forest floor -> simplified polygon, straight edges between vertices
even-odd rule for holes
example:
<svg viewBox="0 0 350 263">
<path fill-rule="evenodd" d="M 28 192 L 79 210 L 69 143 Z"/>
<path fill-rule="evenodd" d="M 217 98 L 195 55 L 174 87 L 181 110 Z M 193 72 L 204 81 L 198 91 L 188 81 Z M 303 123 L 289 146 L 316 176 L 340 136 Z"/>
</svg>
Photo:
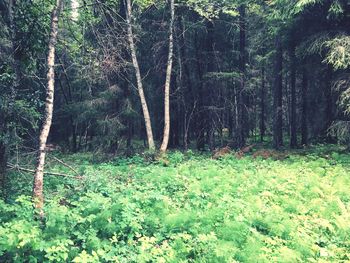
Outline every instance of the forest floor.
<svg viewBox="0 0 350 263">
<path fill-rule="evenodd" d="M 318 146 L 309 149 L 292 152 L 248 155 L 240 159 L 230 154 L 216 161 L 209 156 L 187 153 L 173 152 L 165 159 L 150 161 L 141 155 L 128 159 L 117 159 L 106 162 L 98 162 L 89 154 L 79 154 L 60 157 L 67 163 L 71 164 L 84 179 L 74 179 L 47 175 L 45 179 L 46 218 L 44 227 L 34 220 L 29 196 L 32 180 L 28 174 L 12 172 L 10 185 L 12 198 L 7 204 L 0 200 L 0 262 L 7 262 L 66 262 L 272 262 L 350 262 L 350 155 L 333 146 Z M 72 174 L 72 170 L 61 164 L 49 164 L 48 169 L 62 173 Z"/>
</svg>

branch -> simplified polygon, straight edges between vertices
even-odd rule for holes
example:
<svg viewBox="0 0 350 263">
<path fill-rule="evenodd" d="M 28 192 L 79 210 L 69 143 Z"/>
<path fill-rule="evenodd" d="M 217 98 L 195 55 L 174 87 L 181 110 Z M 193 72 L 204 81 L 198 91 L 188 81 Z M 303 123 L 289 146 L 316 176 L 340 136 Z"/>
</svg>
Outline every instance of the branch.
<svg viewBox="0 0 350 263">
<path fill-rule="evenodd" d="M 81 177 L 80 175 L 73 167 L 66 163 L 54 156 L 51 156 L 52 158 L 61 164 L 73 171 L 77 176 Z"/>
<path fill-rule="evenodd" d="M 28 169 L 20 166 L 9 163 L 7 163 L 7 167 L 10 169 L 15 169 L 26 172 L 35 173 L 35 170 Z M 44 172 L 44 174 L 58 176 L 71 178 L 78 179 L 83 179 L 83 177 L 81 176 L 74 176 L 60 173 L 50 172 Z"/>
</svg>

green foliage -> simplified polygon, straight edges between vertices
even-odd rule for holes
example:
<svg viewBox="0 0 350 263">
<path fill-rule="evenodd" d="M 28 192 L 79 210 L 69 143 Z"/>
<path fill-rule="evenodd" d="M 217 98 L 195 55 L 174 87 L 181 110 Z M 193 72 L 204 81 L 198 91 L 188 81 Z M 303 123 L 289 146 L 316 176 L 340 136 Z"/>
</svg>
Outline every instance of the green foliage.
<svg viewBox="0 0 350 263">
<path fill-rule="evenodd" d="M 349 67 L 350 65 L 350 36 L 345 35 L 341 35 L 325 42 L 325 46 L 329 49 L 328 53 L 325 59 L 326 62 L 330 64 L 336 69 L 345 69 Z"/>
<path fill-rule="evenodd" d="M 333 122 L 329 129 L 329 133 L 330 135 L 338 138 L 339 142 L 348 146 L 349 148 L 350 144 L 350 122 L 348 121 L 337 121 Z M 347 107 L 346 112 L 349 113 L 349 111 L 350 107 Z"/>
<path fill-rule="evenodd" d="M 85 155 L 66 156 L 66 160 L 75 160 L 85 179 L 79 183 L 69 180 L 46 177 L 46 219 L 43 227 L 33 220 L 31 200 L 23 195 L 11 203 L 0 202 L 0 261 L 61 262 L 254 262 L 336 262 L 350 260 L 349 240 L 350 228 L 349 155 L 323 147 L 312 149 L 306 156 L 303 152 L 292 154 L 283 161 L 264 160 L 247 157 L 238 160 L 231 154 L 220 160 L 213 160 L 203 156 L 178 152 L 170 153 L 165 157 L 169 162 L 166 167 L 159 161 L 149 162 L 141 156 L 97 164 L 84 161 L 90 159 Z M 56 166 L 57 171 L 64 171 L 65 167 Z M 19 175 L 14 174 L 12 178 L 16 180 Z"/>
</svg>

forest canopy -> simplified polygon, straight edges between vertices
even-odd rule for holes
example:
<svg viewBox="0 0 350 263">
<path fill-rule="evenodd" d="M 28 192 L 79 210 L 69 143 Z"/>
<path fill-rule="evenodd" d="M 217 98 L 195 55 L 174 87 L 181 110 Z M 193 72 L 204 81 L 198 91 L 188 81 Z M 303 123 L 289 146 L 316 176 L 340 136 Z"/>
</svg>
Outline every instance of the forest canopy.
<svg viewBox="0 0 350 263">
<path fill-rule="evenodd" d="M 26 254 L 31 256 L 30 262 L 58 261 L 93 262 L 195 262 L 252 262 L 249 253 L 259 258 L 254 246 L 265 248 L 267 262 L 306 262 L 316 262 L 321 254 L 336 262 L 350 260 L 348 244 L 340 232 L 349 233 L 348 225 L 338 223 L 348 219 L 350 197 L 339 188 L 340 181 L 349 186 L 347 159 L 350 145 L 350 2 L 345 0 L 56 0 L 0 0 L 0 212 L 12 216 L 0 215 L 0 235 L 10 236 L 13 241 L 0 239 L 0 262 L 25 262 Z M 323 226 L 336 240 L 312 230 L 312 238 L 305 241 L 308 251 L 302 251 L 302 237 L 292 235 L 291 223 L 300 224 L 303 220 L 295 215 L 308 208 L 301 206 L 299 195 L 285 201 L 276 186 L 288 181 L 297 188 L 292 191 L 307 192 L 308 184 L 315 184 L 305 202 L 311 202 L 315 196 L 327 204 L 328 214 L 313 207 L 306 216 L 309 223 L 319 218 L 332 221 L 332 226 Z M 199 221 L 205 231 L 201 232 L 189 221 L 196 221 L 189 212 L 190 208 L 199 213 L 209 203 L 235 210 L 245 219 L 230 221 L 220 210 L 217 230 L 212 209 Z M 273 206 L 270 211 L 286 223 L 279 229 L 264 217 L 252 216 L 262 208 L 249 202 L 250 195 L 267 202 L 262 192 L 270 194 Z M 237 197 L 230 191 L 227 197 L 211 179 L 225 182 L 239 193 L 240 189 L 227 175 L 236 176 L 251 193 Z M 276 187 L 269 192 L 258 167 L 282 173 L 277 184 L 273 173 L 268 172 L 266 180 Z M 309 241 L 318 235 L 336 246 L 325 251 L 322 241 Z M 121 217 L 125 225 L 114 224 L 115 232 L 108 228 L 107 220 Z M 329 197 L 322 192 L 332 193 L 323 177 L 331 175 L 335 196 Z M 239 202 L 249 203 L 254 208 L 245 214 L 235 206 Z M 310 177 L 301 179 L 293 162 L 300 164 Z M 291 205 L 278 215 L 278 198 Z M 74 222 L 75 236 L 68 235 L 67 217 Z M 95 198 L 98 205 L 108 207 L 110 214 L 106 215 L 90 202 Z M 58 230 L 50 229 L 50 213 L 56 217 Z M 234 240 L 223 237 L 226 228 L 233 232 Z M 165 174 L 147 182 L 143 180 L 158 172 Z M 259 185 L 254 188 L 252 179 L 246 178 L 244 173 L 252 174 Z M 91 227 L 91 235 L 83 236 L 81 228 Z M 150 193 L 147 200 L 142 204 L 141 193 Z M 193 202 L 187 207 L 180 206 L 187 198 Z M 65 209 L 61 219 L 54 209 Z M 223 252 L 225 245 L 232 254 L 232 258 Z M 59 235 L 64 235 L 61 247 L 57 244 Z M 28 235 L 26 241 L 19 242 L 21 234 Z M 11 232 L 11 226 L 17 225 L 18 233 Z M 119 245 L 113 250 L 107 240 Z M 170 208 L 182 212 L 173 216 Z M 287 221 L 289 212 L 296 216 Z M 197 174 L 190 174 L 192 164 Z M 269 234 L 269 241 L 259 237 Z M 129 248 L 133 253 L 130 259 L 127 254 Z M 109 187 L 119 188 L 114 194 Z M 28 225 L 36 225 L 32 233 Z M 171 180 L 178 176 L 178 185 Z M 133 193 L 139 199 L 131 201 Z M 308 226 L 303 225 L 303 236 Z M 84 221 L 93 218 L 90 225 Z M 274 252 L 282 257 L 276 260 Z M 213 172 L 212 179 L 206 170 Z M 108 181 L 113 174 L 115 181 Z M 20 220 L 26 223 L 22 229 Z"/>
</svg>

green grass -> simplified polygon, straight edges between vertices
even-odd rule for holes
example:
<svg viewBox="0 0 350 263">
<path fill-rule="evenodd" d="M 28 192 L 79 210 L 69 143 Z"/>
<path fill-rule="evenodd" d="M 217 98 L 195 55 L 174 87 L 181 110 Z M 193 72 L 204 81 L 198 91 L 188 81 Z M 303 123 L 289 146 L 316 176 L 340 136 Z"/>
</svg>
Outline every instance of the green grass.
<svg viewBox="0 0 350 263">
<path fill-rule="evenodd" d="M 28 175 L 13 174 L 11 183 L 14 200 L 0 203 L 0 262 L 63 262 L 67 261 L 82 262 L 349 262 L 350 255 L 350 155 L 328 146 L 324 146 L 302 151 L 296 151 L 283 160 L 255 159 L 249 156 L 238 160 L 232 155 L 219 160 L 213 160 L 208 156 L 175 152 L 168 156 L 169 163 L 162 161 L 150 163 L 145 161 L 143 156 L 137 156 L 131 159 L 116 159 L 106 163 L 95 163 L 93 156 L 86 154 L 65 156 L 65 161 L 71 163 L 83 174 L 85 179 L 80 181 L 46 176 L 46 225 L 42 228 L 33 218 L 29 195 L 31 179 Z M 50 169 L 71 174 L 68 168 L 52 164 Z"/>
</svg>

